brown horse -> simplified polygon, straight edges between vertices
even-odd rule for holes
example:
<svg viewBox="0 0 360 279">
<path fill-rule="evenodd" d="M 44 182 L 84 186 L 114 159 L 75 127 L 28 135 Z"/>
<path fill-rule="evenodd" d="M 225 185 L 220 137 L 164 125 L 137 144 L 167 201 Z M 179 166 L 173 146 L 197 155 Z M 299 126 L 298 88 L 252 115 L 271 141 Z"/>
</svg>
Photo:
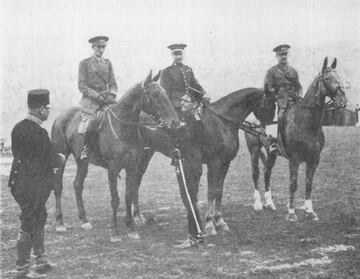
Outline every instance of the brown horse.
<svg viewBox="0 0 360 279">
<path fill-rule="evenodd" d="M 324 135 L 322 127 L 322 121 L 325 104 L 325 98 L 328 97 L 332 100 L 336 108 L 341 108 L 345 107 L 347 102 L 340 77 L 335 70 L 337 62 L 335 58 L 330 68 L 328 67 L 328 59 L 325 57 L 322 70 L 316 77 L 310 86 L 303 99 L 288 110 L 284 119 L 283 127 L 280 128 L 285 150 L 289 160 L 290 176 L 290 185 L 289 212 L 287 216 L 287 220 L 293 221 L 297 220 L 294 207 L 294 198 L 297 187 L 298 168 L 300 163 L 306 162 L 306 191 L 304 208 L 308 216 L 314 220 L 318 220 L 318 216 L 314 212 L 311 199 L 312 183 L 314 175 L 320 159 L 320 154 L 324 144 Z M 259 157 L 262 161 L 265 168 L 265 207 L 275 209 L 271 196 L 270 187 L 270 181 L 271 171 L 275 163 L 276 156 L 263 153 L 261 150 L 262 146 L 260 139 L 249 134 L 245 134 L 246 141 L 251 157 L 253 178 L 255 187 L 254 197 L 255 201 L 254 207 L 257 211 L 262 209 L 260 194 L 258 190 L 259 166 Z"/>
<path fill-rule="evenodd" d="M 112 221 L 113 236 L 111 240 L 116 241 L 120 240 L 117 222 L 117 211 L 119 204 L 119 199 L 117 187 L 117 178 L 120 171 L 125 168 L 126 174 L 126 208 L 131 209 L 130 189 L 138 183 L 138 162 L 145 152 L 139 136 L 138 130 L 141 125 L 139 118 L 140 112 L 144 111 L 161 120 L 161 126 L 169 127 L 179 122 L 179 118 L 171 104 L 163 88 L 156 82 L 159 76 L 152 78 L 151 71 L 144 82 L 137 84 L 124 94 L 120 100 L 106 111 L 106 115 L 101 127 L 98 138 L 98 153 L 93 150 L 90 160 L 81 160 L 76 157 L 77 171 L 74 186 L 79 217 L 82 222 L 82 227 L 87 230 L 92 228 L 86 217 L 82 196 L 84 185 L 89 163 L 103 167 L 108 170 L 108 179 L 111 196 L 111 204 L 113 212 Z M 77 130 L 80 120 L 81 111 L 79 107 L 73 107 L 63 112 L 55 121 L 52 127 L 51 136 L 53 144 L 58 152 L 65 154 L 66 158 L 72 153 L 74 158 L 80 142 Z M 63 187 L 62 182 L 64 168 L 63 167 L 55 190 L 56 204 L 56 218 L 58 224 L 57 231 L 64 231 L 63 218 L 61 207 L 61 195 Z M 128 215 L 125 220 L 129 230 L 128 237 L 139 238 L 133 222 L 132 216 Z"/>
<path fill-rule="evenodd" d="M 252 111 L 260 118 L 265 117 L 263 108 L 264 100 L 264 91 L 254 88 L 247 88 L 232 93 L 209 105 L 204 105 L 200 115 L 201 121 L 197 121 L 192 117 L 189 116 L 186 120 L 187 124 L 178 131 L 177 137 L 173 137 L 163 130 L 159 129 L 152 129 L 145 127 L 141 127 L 141 134 L 144 140 L 146 140 L 151 148 L 143 159 L 139 168 L 145 172 L 154 152 L 158 151 L 166 156 L 171 157 L 175 146 L 178 146 L 182 152 L 182 156 L 184 159 L 184 171 L 186 175 L 186 180 L 196 217 L 201 226 L 199 212 L 197 206 L 197 197 L 200 177 L 202 173 L 202 164 L 206 164 L 208 168 L 208 211 L 206 214 L 206 222 L 205 233 L 212 235 L 216 234 L 216 228 L 228 231 L 229 229 L 222 217 L 221 210 L 221 204 L 224 182 L 230 163 L 235 157 L 239 148 L 238 131 L 241 124 Z M 196 237 L 199 233 L 182 181 L 178 176 L 181 197 L 188 213 L 188 226 L 190 237 Z M 140 179 L 138 187 L 132 189 L 135 190 L 133 203 L 134 207 L 134 214 L 138 217 L 140 213 L 138 201 L 138 188 L 140 185 Z"/>
</svg>

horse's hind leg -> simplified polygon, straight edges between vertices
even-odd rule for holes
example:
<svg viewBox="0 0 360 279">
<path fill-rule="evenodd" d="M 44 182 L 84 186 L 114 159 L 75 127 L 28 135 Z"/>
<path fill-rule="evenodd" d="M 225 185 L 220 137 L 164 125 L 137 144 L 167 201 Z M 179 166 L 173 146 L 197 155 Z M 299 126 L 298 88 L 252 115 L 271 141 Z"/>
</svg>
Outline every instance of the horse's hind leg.
<svg viewBox="0 0 360 279">
<path fill-rule="evenodd" d="M 294 158 L 290 158 L 289 164 L 290 172 L 290 186 L 289 188 L 290 192 L 288 210 L 288 214 L 286 217 L 287 220 L 296 222 L 297 221 L 297 217 L 295 213 L 294 203 L 294 199 L 295 193 L 297 189 L 297 181 L 299 164 L 298 160 Z"/>
<path fill-rule="evenodd" d="M 121 241 L 121 238 L 119 234 L 117 219 L 117 213 L 120 201 L 119 198 L 117 186 L 117 177 L 119 173 L 119 169 L 116 161 L 110 161 L 108 164 L 108 180 L 111 197 L 111 204 L 113 212 L 112 219 L 112 231 L 111 242 L 116 242 Z"/>
<path fill-rule="evenodd" d="M 68 156 L 69 155 L 66 155 L 66 159 L 63 166 L 60 168 L 59 173 L 56 174 L 55 179 L 55 184 L 54 191 L 56 206 L 56 215 L 55 213 L 56 219 L 56 232 L 64 232 L 68 229 L 64 226 L 63 219 L 63 217 L 61 203 L 61 199 L 63 187 L 63 178 L 64 170 Z"/>
<path fill-rule="evenodd" d="M 136 195 L 137 181 L 137 177 L 138 171 L 136 171 L 136 166 L 131 166 L 127 168 L 126 169 L 126 191 L 125 196 L 126 218 L 126 224 L 129 230 L 128 235 L 128 237 L 135 240 L 140 239 L 140 236 L 137 231 L 136 228 L 133 216 L 132 207 L 134 199 L 135 193 Z M 132 165 L 131 163 L 128 165 Z"/>
<path fill-rule="evenodd" d="M 315 221 L 318 221 L 319 219 L 316 213 L 314 212 L 312 204 L 311 196 L 313 179 L 315 172 L 319 162 L 319 158 L 315 158 L 306 162 L 306 192 L 304 208 L 306 212 L 308 217 Z"/>
<path fill-rule="evenodd" d="M 88 160 L 81 160 L 77 158 L 76 161 L 77 165 L 77 169 L 76 176 L 74 182 L 74 189 L 76 197 L 76 201 L 78 210 L 78 216 L 82 223 L 81 227 L 86 230 L 90 230 L 93 228 L 92 227 L 91 223 L 87 221 L 82 195 L 83 190 L 84 186 L 84 181 L 87 175 L 89 162 Z"/>
<path fill-rule="evenodd" d="M 215 235 L 217 234 L 214 222 L 215 209 L 215 205 L 216 189 L 218 175 L 217 174 L 218 168 L 218 164 L 212 161 L 208 164 L 207 181 L 208 179 L 208 207 L 207 212 L 205 216 L 206 224 L 204 230 L 204 235 L 208 236 Z"/>
<path fill-rule="evenodd" d="M 264 196 L 265 200 L 265 208 L 271 209 L 272 210 L 276 210 L 276 208 L 273 202 L 270 187 L 270 181 L 272 169 L 275 164 L 276 160 L 276 155 L 272 154 L 273 155 L 268 154 L 266 160 L 265 165 L 264 163 L 265 168 L 264 172 L 265 192 Z"/>
</svg>

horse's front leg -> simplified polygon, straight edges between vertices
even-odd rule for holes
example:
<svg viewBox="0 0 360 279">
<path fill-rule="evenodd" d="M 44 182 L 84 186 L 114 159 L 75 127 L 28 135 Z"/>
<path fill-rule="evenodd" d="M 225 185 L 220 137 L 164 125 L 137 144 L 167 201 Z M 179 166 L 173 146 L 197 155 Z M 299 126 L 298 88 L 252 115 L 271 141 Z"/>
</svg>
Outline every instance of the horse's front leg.
<svg viewBox="0 0 360 279">
<path fill-rule="evenodd" d="M 208 205 L 207 212 L 205 216 L 206 224 L 203 232 L 205 236 L 212 236 L 217 235 L 217 234 L 214 222 L 215 208 L 216 187 L 217 181 L 218 164 L 214 161 L 218 161 L 217 159 L 213 159 L 207 166 L 208 166 L 207 178 L 208 184 Z"/>
<path fill-rule="evenodd" d="M 286 216 L 286 220 L 295 222 L 297 221 L 297 217 L 295 213 L 294 200 L 295 193 L 297 189 L 297 183 L 298 173 L 299 163 L 297 159 L 298 158 L 291 158 L 289 159 L 290 177 L 290 185 L 289 190 L 290 194 L 289 196 L 288 215 Z"/>
<path fill-rule="evenodd" d="M 264 163 L 265 168 L 264 172 L 265 192 L 264 196 L 265 200 L 265 208 L 273 210 L 276 210 L 276 208 L 272 199 L 272 196 L 270 187 L 270 183 L 271 173 L 276 161 L 276 155 L 274 154 L 268 154 L 266 160 L 265 165 Z"/>
<path fill-rule="evenodd" d="M 218 179 L 216 187 L 215 209 L 215 217 L 214 215 L 215 226 L 220 230 L 224 232 L 229 232 L 230 230 L 227 224 L 224 220 L 222 216 L 221 209 L 221 203 L 223 194 L 224 182 L 230 163 L 231 162 L 220 162 L 219 170 L 218 175 Z"/>
<path fill-rule="evenodd" d="M 251 158 L 251 165 L 252 177 L 254 185 L 254 209 L 255 211 L 259 211 L 263 210 L 263 205 L 261 201 L 261 197 L 258 185 L 259 175 L 260 171 L 259 170 L 259 158 L 262 151 L 261 150 L 261 145 L 259 145 L 249 148 L 249 150 Z"/>
<path fill-rule="evenodd" d="M 76 201 L 78 210 L 78 216 L 82 223 L 81 228 L 86 229 L 84 230 L 89 230 L 93 229 L 91 223 L 87 221 L 82 195 L 83 190 L 84 186 L 84 181 L 87 175 L 89 162 L 88 160 L 84 160 L 76 159 L 77 169 L 76 178 L 75 176 L 74 185 L 74 189 L 76 197 Z"/>
<path fill-rule="evenodd" d="M 154 152 L 150 150 L 146 150 L 148 151 L 145 151 L 143 156 L 141 160 L 139 162 L 138 170 L 138 174 L 134 175 L 136 180 L 134 184 L 133 205 L 133 211 L 134 221 L 136 225 L 141 225 L 145 223 L 146 222 L 145 218 L 141 213 L 139 207 L 139 189 L 141 184 L 142 178 L 145 172 L 154 153 Z"/>
<path fill-rule="evenodd" d="M 312 158 L 306 162 L 306 191 L 304 208 L 307 214 L 307 217 L 311 218 L 314 221 L 318 221 L 319 219 L 316 213 L 314 212 L 311 197 L 313 178 L 319 162 L 319 158 Z"/>
<path fill-rule="evenodd" d="M 111 205 L 113 214 L 112 215 L 112 231 L 111 242 L 117 242 L 121 241 L 121 239 L 118 227 L 117 217 L 117 213 L 119 205 L 119 198 L 117 186 L 117 177 L 119 173 L 119 169 L 118 165 L 116 161 L 110 161 L 108 164 L 108 180 L 111 197 Z"/>
<path fill-rule="evenodd" d="M 128 237 L 132 239 L 136 240 L 140 239 L 140 236 L 136 229 L 136 227 L 132 210 L 132 206 L 134 201 L 135 201 L 136 190 L 138 187 L 137 183 L 138 179 L 137 175 L 140 173 L 136 170 L 136 167 L 135 162 L 128 162 L 128 166 L 126 169 L 126 192 L 125 197 L 126 217 L 126 225 L 129 231 L 128 232 Z"/>
</svg>

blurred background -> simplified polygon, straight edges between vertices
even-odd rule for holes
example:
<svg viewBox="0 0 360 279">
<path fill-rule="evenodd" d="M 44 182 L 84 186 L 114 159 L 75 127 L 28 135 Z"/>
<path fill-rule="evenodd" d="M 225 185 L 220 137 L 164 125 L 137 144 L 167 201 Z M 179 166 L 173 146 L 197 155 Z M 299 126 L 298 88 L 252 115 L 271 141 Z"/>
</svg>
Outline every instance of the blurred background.
<svg viewBox="0 0 360 279">
<path fill-rule="evenodd" d="M 1 138 L 8 138 L 13 125 L 26 115 L 26 102 L 27 90 L 41 87 L 51 90 L 51 102 L 54 109 L 46 127 L 50 127 L 53 119 L 61 109 L 78 104 L 81 96 L 77 88 L 78 65 L 81 60 L 91 55 L 91 48 L 87 41 L 91 36 L 106 35 L 111 37 L 104 56 L 112 60 L 119 89 L 119 96 L 134 84 L 144 79 L 150 70 L 156 71 L 169 65 L 172 59 L 166 45 L 179 42 L 188 44 L 185 62 L 193 68 L 198 79 L 208 92 L 209 96 L 214 100 L 240 88 L 249 87 L 261 87 L 267 69 L 277 62 L 272 49 L 277 45 L 285 43 L 292 45 L 290 62 L 298 71 L 305 91 L 320 70 L 324 57 L 338 58 L 338 71 L 344 82 L 350 109 L 360 102 L 360 35 L 360 0 L 274 0 L 270 1 L 250 0 L 243 1 L 201 0 L 134 0 L 130 1 L 114 0 L 79 0 L 75 1 L 57 0 L 1 0 L 1 69 Z"/>
</svg>

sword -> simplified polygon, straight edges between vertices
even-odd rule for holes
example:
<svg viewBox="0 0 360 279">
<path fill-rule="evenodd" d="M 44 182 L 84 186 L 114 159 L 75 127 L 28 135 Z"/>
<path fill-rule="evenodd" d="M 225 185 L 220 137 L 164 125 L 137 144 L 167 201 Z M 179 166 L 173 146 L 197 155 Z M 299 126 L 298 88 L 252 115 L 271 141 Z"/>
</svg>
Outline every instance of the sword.
<svg viewBox="0 0 360 279">
<path fill-rule="evenodd" d="M 184 172 L 181 156 L 180 150 L 177 148 L 175 148 L 175 150 L 173 152 L 175 156 L 179 156 L 177 157 L 177 161 L 179 168 L 180 172 L 182 181 L 184 186 L 187 198 L 189 202 L 192 214 L 195 221 L 196 226 L 198 234 L 200 237 L 202 232 L 197 218 L 195 211 L 188 189 Z"/>
</svg>

